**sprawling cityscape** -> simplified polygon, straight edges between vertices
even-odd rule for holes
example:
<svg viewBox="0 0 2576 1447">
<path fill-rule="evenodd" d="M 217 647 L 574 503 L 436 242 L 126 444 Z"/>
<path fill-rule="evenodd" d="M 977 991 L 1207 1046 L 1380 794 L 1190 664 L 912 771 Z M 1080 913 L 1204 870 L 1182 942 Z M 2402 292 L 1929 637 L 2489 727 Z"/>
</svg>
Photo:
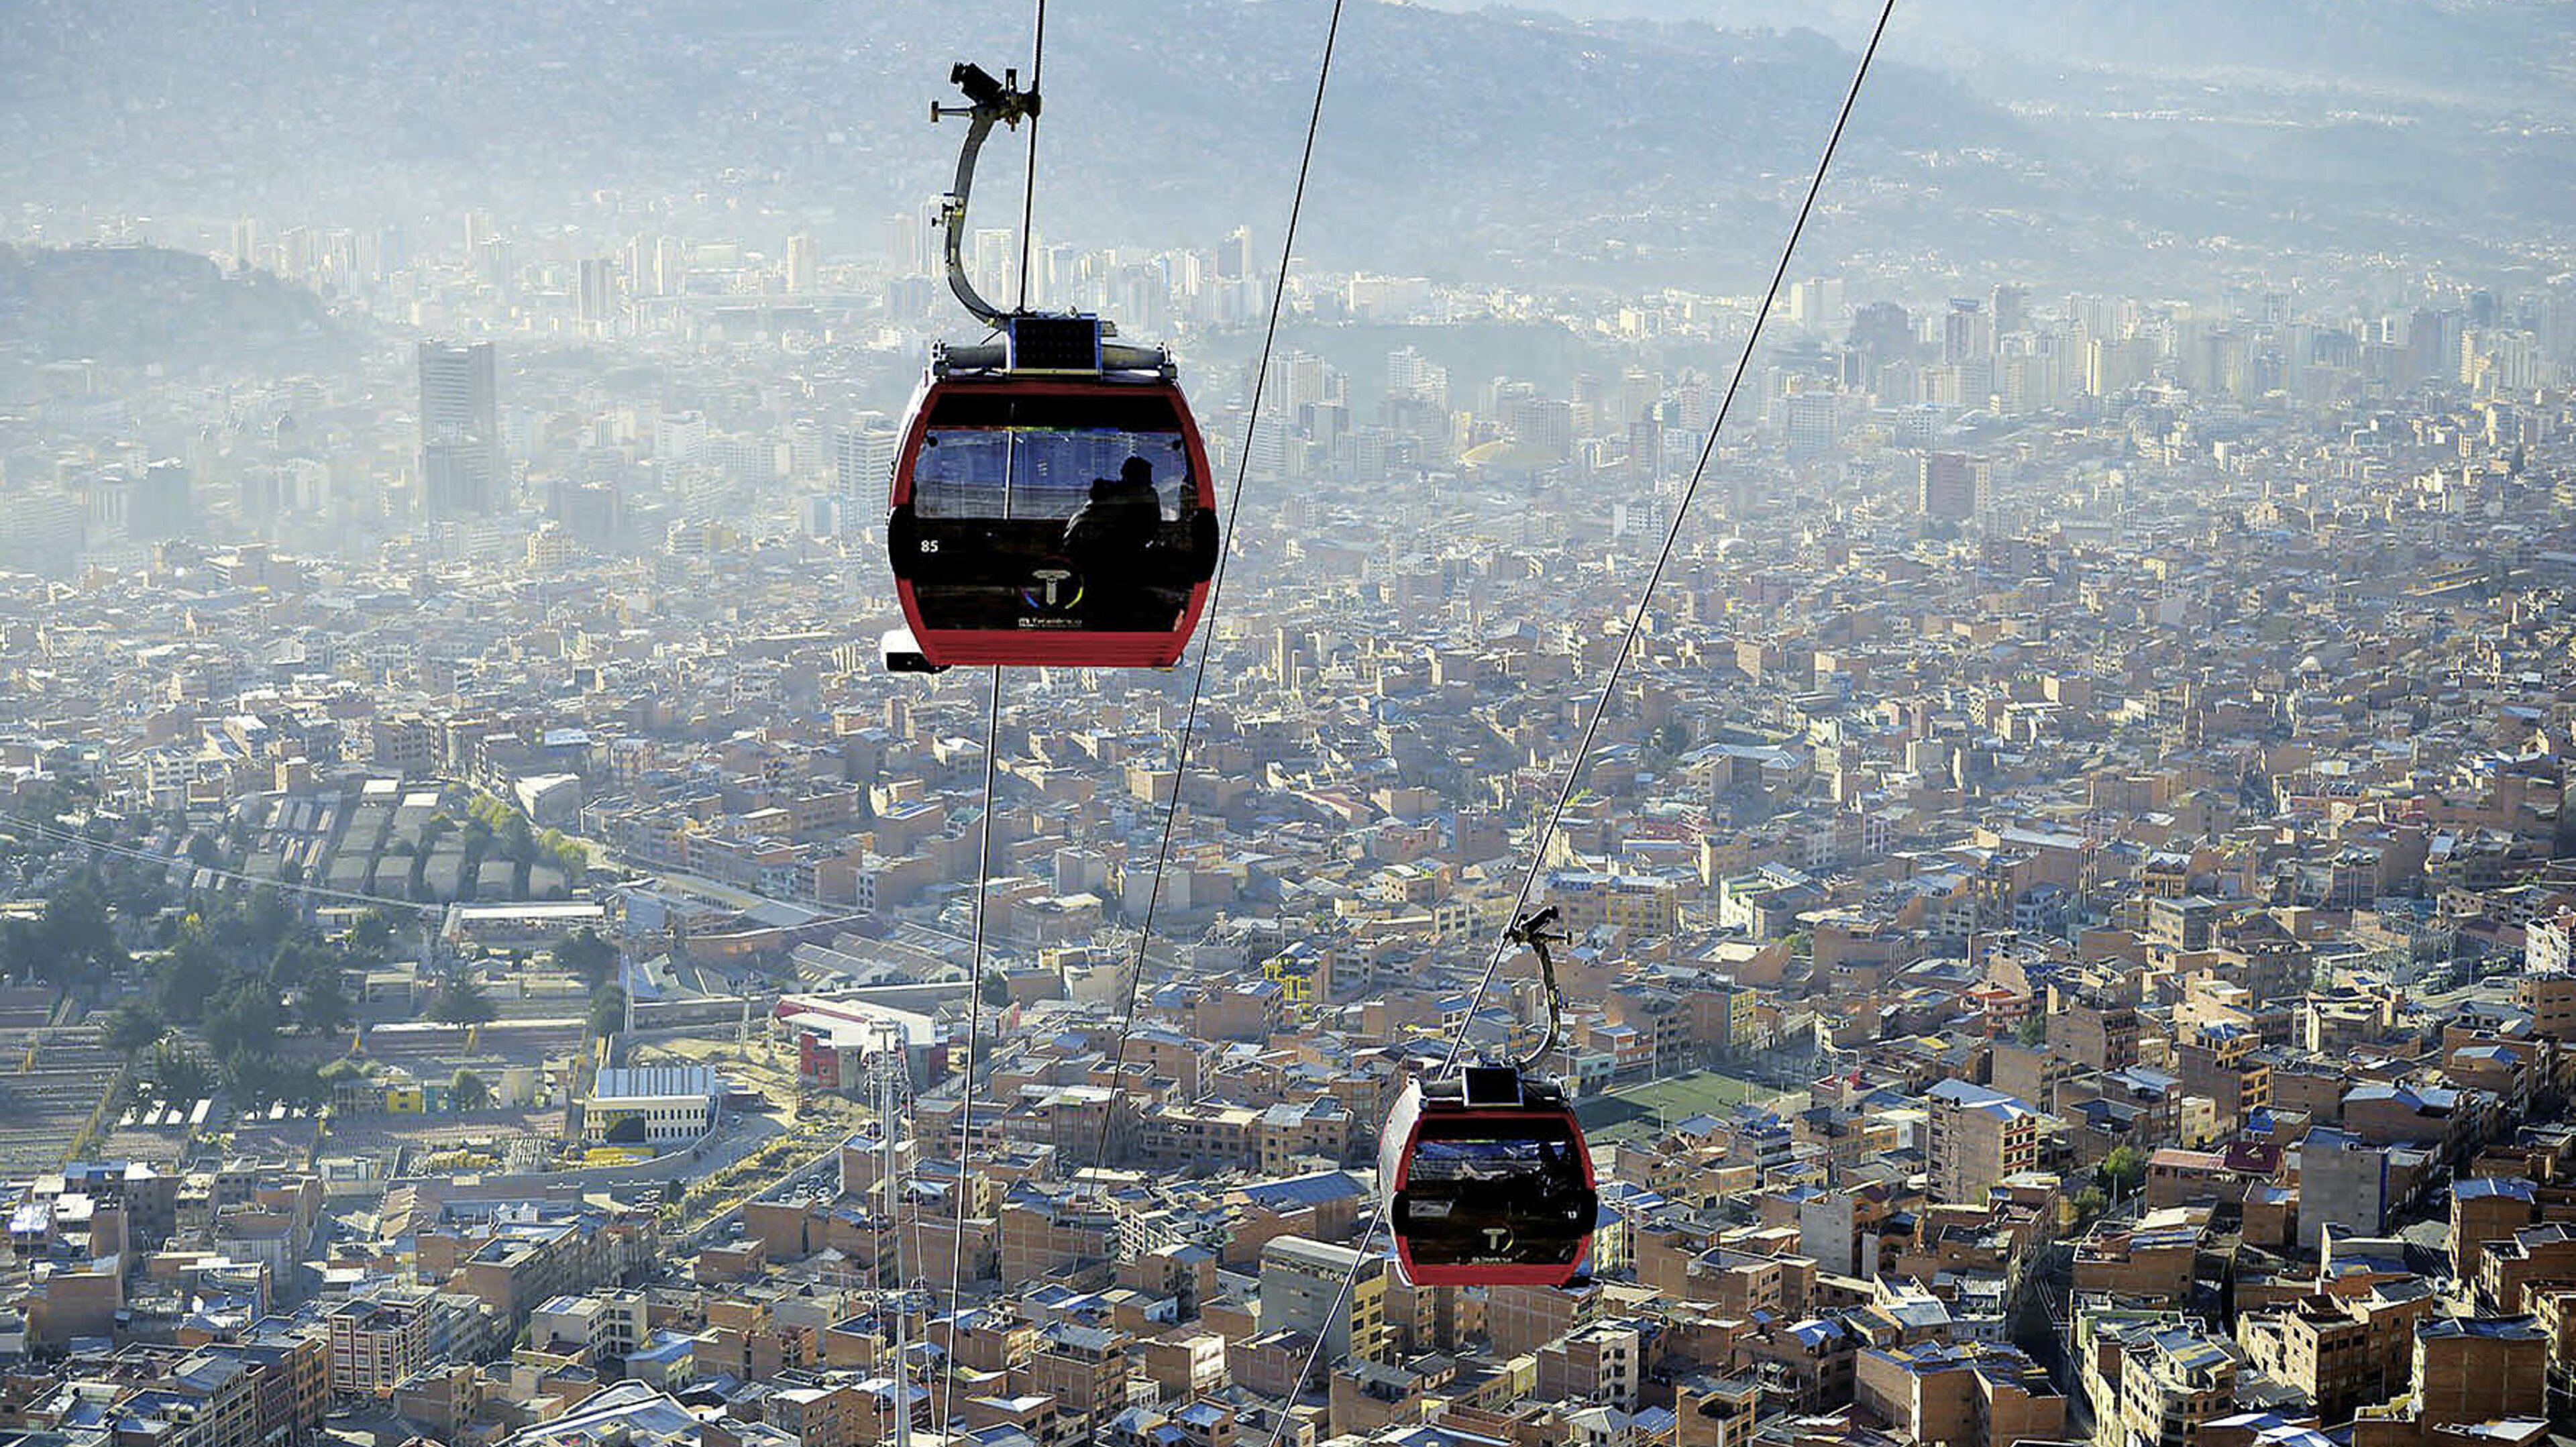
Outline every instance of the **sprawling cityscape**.
<svg viewBox="0 0 2576 1447">
<path fill-rule="evenodd" d="M 1096 314 L 1175 353 L 1229 530 L 1199 639 L 1176 668 L 890 671 L 889 494 L 931 344 L 976 339 L 949 295 L 935 205 L 781 209 L 799 171 L 751 162 L 693 189 L 457 204 L 450 171 L 408 213 L 253 180 L 258 110 L 203 127 L 226 170 L 185 158 L 142 102 L 98 126 L 157 192 L 1 104 L 0 475 L 0 1447 L 934 1447 L 2539 1447 L 2576 1421 L 2576 236 L 2510 209 L 2451 229 L 2283 211 L 2274 230 L 2194 236 L 2172 208 L 2049 228 L 2058 152 L 1978 147 L 1968 103 L 1919 151 L 1869 74 L 1815 219 L 1766 310 L 1765 280 L 1808 173 L 1748 183 L 1722 239 L 1659 183 L 1631 235 L 1516 219 L 1502 190 L 1456 256 L 1365 265 L 1366 236 L 1288 231 L 1293 134 L 1241 214 L 1117 244 L 1019 230 L 1018 131 L 997 131 L 960 261 L 979 292 Z M 1588 1261 L 1570 1285 L 1415 1284 L 1396 1260 L 1380 1129 L 1408 1082 L 1528 1054 L 1567 1094 L 1598 1184 Z M 1821 87 L 1775 119 L 1809 168 L 1864 37 L 1364 4 L 1364 20 L 1613 68 L 1744 51 Z M 2109 81 L 2086 124 L 2262 126 L 2281 90 L 2142 69 Z M 946 64 L 894 43 L 921 147 Z M 1511 928 L 1552 906 L 1563 1017 Z M 35 67 L 84 65 L 69 11 L 34 8 Z M 1892 239 L 1954 198 L 1990 244 Z M 1202 37 L 1265 5 L 1173 7 L 1176 46 Z M 1897 70 L 1907 101 L 1993 76 Z M 702 147 L 758 129 L 711 101 Z M 2068 254 L 2140 256 L 2073 284 Z M 609 81 L 651 38 L 601 42 Z M 2071 128 L 2062 94 L 2015 114 Z"/>
</svg>

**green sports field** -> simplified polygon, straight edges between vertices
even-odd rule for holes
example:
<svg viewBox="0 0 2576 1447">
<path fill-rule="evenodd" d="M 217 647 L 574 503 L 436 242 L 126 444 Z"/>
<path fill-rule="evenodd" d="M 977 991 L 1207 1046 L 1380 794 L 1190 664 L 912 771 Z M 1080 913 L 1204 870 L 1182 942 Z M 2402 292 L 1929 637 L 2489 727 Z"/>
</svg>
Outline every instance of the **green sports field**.
<svg viewBox="0 0 2576 1447">
<path fill-rule="evenodd" d="M 1588 1139 L 1597 1143 L 1649 1140 L 1657 1133 L 1659 1109 L 1665 1122 L 1676 1122 L 1697 1114 L 1719 1114 L 1748 1099 L 1765 1101 L 1778 1093 L 1767 1087 L 1712 1071 L 1698 1071 L 1578 1100 L 1577 1113 Z"/>
</svg>

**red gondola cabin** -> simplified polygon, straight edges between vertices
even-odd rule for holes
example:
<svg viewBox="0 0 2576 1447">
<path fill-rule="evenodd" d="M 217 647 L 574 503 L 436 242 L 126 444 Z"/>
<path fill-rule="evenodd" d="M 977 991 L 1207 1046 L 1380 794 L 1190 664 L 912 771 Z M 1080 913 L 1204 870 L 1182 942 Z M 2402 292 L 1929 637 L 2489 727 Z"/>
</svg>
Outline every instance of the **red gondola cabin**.
<svg viewBox="0 0 2576 1447">
<path fill-rule="evenodd" d="M 933 666 L 1169 667 L 1181 657 L 1204 608 L 1219 545 L 1214 493 L 1201 435 L 1161 350 L 1103 344 L 1095 317 L 1012 317 L 1005 322 L 1003 344 L 944 349 L 912 403 L 891 483 L 888 546 L 899 599 L 920 657 Z"/>
<path fill-rule="evenodd" d="M 1381 1139 L 1379 1174 L 1382 1214 L 1396 1244 L 1399 1265 L 1408 1281 L 1424 1285 L 1569 1285 L 1584 1273 L 1598 1210 L 1596 1180 L 1579 1124 L 1559 1087 L 1508 1067 L 1472 1067 L 1448 1078 L 1408 1082 L 1391 1111 Z"/>
</svg>

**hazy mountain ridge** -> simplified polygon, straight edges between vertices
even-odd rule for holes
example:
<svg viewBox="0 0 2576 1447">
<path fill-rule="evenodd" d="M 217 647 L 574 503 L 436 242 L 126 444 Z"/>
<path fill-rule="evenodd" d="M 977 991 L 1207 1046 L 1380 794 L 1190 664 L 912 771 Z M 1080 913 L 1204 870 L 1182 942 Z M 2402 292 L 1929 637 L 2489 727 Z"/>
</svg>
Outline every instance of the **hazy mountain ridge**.
<svg viewBox="0 0 2576 1447">
<path fill-rule="evenodd" d="M 110 32 L 79 4 L 39 0 L 0 20 L 7 94 L 0 97 L 0 178 L 21 195 L 216 216 L 237 212 L 344 225 L 487 205 L 506 216 L 559 214 L 595 187 L 643 194 L 704 188 L 791 215 L 832 208 L 851 240 L 873 243 L 887 213 L 911 210 L 944 186 L 959 128 L 923 122 L 954 58 L 995 68 L 1025 60 L 1025 11 L 882 5 L 862 35 L 841 8 L 793 0 L 752 10 L 682 0 L 350 8 L 300 0 L 207 6 L 188 0 L 146 0 Z M 1778 189 L 1770 178 L 1807 168 L 1853 58 L 1817 34 L 1611 35 L 1412 7 L 1356 4 L 1347 12 L 1311 195 L 1309 242 L 1317 254 L 1395 266 L 1455 258 L 1461 225 L 1532 236 L 1637 205 Z M 1285 210 L 1326 10 L 1286 0 L 1113 1 L 1055 22 L 1050 38 L 1040 228 L 1108 241 L 1209 240 L 1234 223 L 1275 226 Z M 2017 145 L 2021 126 L 1930 73 L 1891 64 L 1873 76 L 1873 104 L 1907 117 L 1902 145 Z M 993 146 L 979 225 L 1004 224 L 1019 146 L 1006 136 Z M 1890 131 L 1854 135 L 1854 164 L 1887 154 Z"/>
<path fill-rule="evenodd" d="M 207 258 L 156 247 L 13 248 L 0 244 L 0 352 L 13 352 L 30 364 L 83 358 L 115 367 L 157 365 L 182 373 L 203 365 L 272 364 L 289 370 L 351 355 L 352 341 L 313 293 L 264 273 L 228 275 Z"/>
<path fill-rule="evenodd" d="M 452 249 L 466 209 L 490 209 L 516 246 L 570 251 L 547 231 L 574 223 L 592 252 L 637 233 L 737 238 L 765 250 L 806 229 L 838 256 L 877 251 L 890 216 L 914 214 L 946 185 L 961 127 L 925 123 L 952 60 L 1025 64 L 1024 8 L 657 0 L 340 7 L 313 0 L 140 0 L 111 25 L 78 0 L 31 0 L 0 12 L 0 195 L 113 212 L 362 228 L 400 221 L 416 249 Z M 2276 7 L 2128 0 L 2042 9 L 2019 0 L 1901 10 L 1848 135 L 1816 245 L 1836 251 L 1945 252 L 2075 277 L 2166 258 L 2172 239 L 2217 233 L 2299 248 L 2392 225 L 2440 246 L 2446 224 L 2470 247 L 2537 222 L 2576 221 L 2576 192 L 2529 181 L 2576 165 L 2576 139 L 2494 126 L 2492 108 L 2427 102 L 2386 114 L 2309 94 L 2367 80 L 2425 28 L 2420 74 L 2449 77 L 2498 45 L 2526 41 L 2504 74 L 2547 69 L 2546 21 L 2576 5 L 2426 0 L 2288 0 Z M 1748 289 L 1766 263 L 1848 77 L 1854 53 L 1814 30 L 1718 30 L 1696 19 L 1571 21 L 1527 11 L 1355 3 L 1346 12 L 1299 248 L 1322 264 L 1430 273 Z M 1042 233 L 1091 245 L 1206 245 L 1248 223 L 1266 263 L 1285 215 L 1328 7 L 1313 0 L 1104 0 L 1051 26 L 1038 207 Z M 2311 31 L 2317 46 L 2298 76 L 2214 87 L 2136 69 L 2186 49 L 2208 66 L 2288 64 Z M 1013 224 L 1023 140 L 1004 134 L 988 151 L 973 226 Z M 1857 0 L 1799 11 L 1856 40 Z M 2382 30 L 2325 24 L 2331 15 L 2390 17 Z M 1778 7 L 1718 6 L 1719 18 L 1777 17 Z M 2021 57 L 1959 64 L 1958 45 Z M 2116 48 L 2133 68 L 2081 68 Z"/>
<path fill-rule="evenodd" d="M 2547 103 L 2563 95 L 2571 64 L 2576 64 L 2576 0 L 2170 0 L 1941 0 L 1939 4 L 1899 3 L 1891 20 L 1887 54 L 1901 61 L 1947 65 L 1977 56 L 2010 57 L 2026 65 L 2103 67 L 2176 73 L 2257 72 L 2341 87 L 2447 92 L 2461 99 Z M 1500 13 L 1556 12 L 1578 23 L 1661 22 L 1676 30 L 1775 25 L 1785 10 L 1778 0 L 1527 0 L 1509 6 L 1485 6 L 1477 0 L 1425 0 L 1452 8 Z M 1796 7 L 1799 20 L 1856 45 L 1877 17 L 1877 0 L 1811 0 Z"/>
<path fill-rule="evenodd" d="M 2116 66 L 2151 68 L 2183 73 L 2236 69 L 2331 80 L 2346 85 L 2497 99 L 2508 87 L 2524 101 L 2563 98 L 2563 68 L 2576 50 L 2576 7 L 2563 0 L 2263 0 L 2090 0 L 2087 4 L 2039 6 L 2020 0 L 1964 0 L 1944 24 L 1963 32 L 1996 34 L 1995 46 L 2034 59 L 2067 57 Z"/>
</svg>

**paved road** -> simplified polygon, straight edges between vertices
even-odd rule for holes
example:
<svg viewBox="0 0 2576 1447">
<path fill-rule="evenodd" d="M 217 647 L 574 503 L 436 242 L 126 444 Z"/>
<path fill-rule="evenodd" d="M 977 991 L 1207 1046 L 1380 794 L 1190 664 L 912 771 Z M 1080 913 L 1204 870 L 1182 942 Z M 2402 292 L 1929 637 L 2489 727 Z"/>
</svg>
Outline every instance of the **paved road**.
<svg viewBox="0 0 2576 1447">
<path fill-rule="evenodd" d="M 782 1188 L 803 1183 L 837 1170 L 840 1145 L 837 1141 L 822 1149 L 818 1154 L 795 1165 L 775 1178 L 752 1188 L 721 1212 L 685 1235 L 680 1248 L 683 1252 L 699 1250 L 721 1238 L 729 1225 L 740 1218 L 743 1206 Z"/>
<path fill-rule="evenodd" d="M 732 1113 L 698 1149 L 698 1157 L 687 1163 L 687 1175 L 691 1180 L 720 1173 L 786 1132 L 788 1127 L 782 1116 L 773 1112 Z"/>
</svg>

